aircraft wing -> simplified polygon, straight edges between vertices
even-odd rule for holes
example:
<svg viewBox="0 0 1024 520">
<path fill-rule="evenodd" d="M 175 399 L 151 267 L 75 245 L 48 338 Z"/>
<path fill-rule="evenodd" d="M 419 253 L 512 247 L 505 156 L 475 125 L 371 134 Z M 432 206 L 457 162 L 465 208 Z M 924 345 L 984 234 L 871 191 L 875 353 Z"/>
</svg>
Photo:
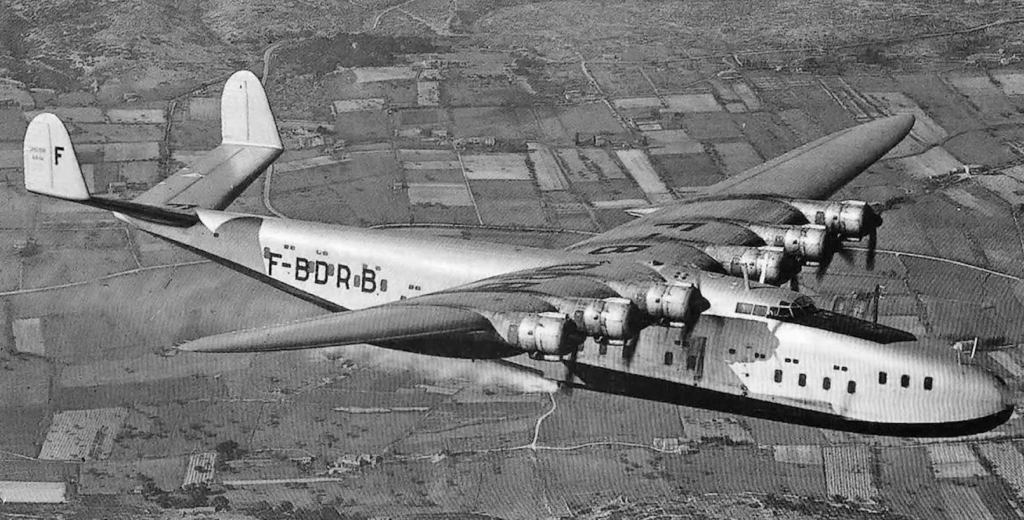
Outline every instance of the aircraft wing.
<svg viewBox="0 0 1024 520">
<path fill-rule="evenodd" d="M 303 349 L 366 343 L 405 350 L 405 345 L 416 342 L 417 346 L 408 348 L 433 354 L 477 358 L 501 357 L 520 352 L 506 348 L 473 352 L 462 350 L 459 340 L 473 334 L 489 334 L 495 339 L 507 332 L 508 326 L 517 324 L 523 316 L 556 311 L 565 299 L 575 297 L 602 298 L 617 297 L 617 293 L 606 285 L 594 279 L 607 265 L 596 262 L 528 270 L 495 277 L 453 289 L 359 310 L 342 312 L 303 320 L 204 337 L 181 344 L 175 349 L 185 351 L 223 353 L 256 352 Z M 431 341 L 448 343 L 456 348 L 441 354 L 428 346 Z M 647 278 L 654 280 L 656 275 L 648 269 Z"/>
<path fill-rule="evenodd" d="M 567 249 L 598 255 L 625 254 L 653 261 L 686 261 L 702 269 L 720 270 L 727 259 L 741 257 L 744 251 L 736 248 L 786 247 L 793 258 L 810 257 L 816 262 L 827 262 L 839 239 L 869 237 L 874 244 L 874 231 L 882 221 L 869 206 L 859 201 L 824 203 L 819 200 L 829 197 L 895 146 L 909 133 L 914 123 L 913 115 L 900 115 L 879 120 L 831 134 L 712 186 L 702 193 L 689 199 L 643 210 L 639 218 L 572 246 Z M 819 230 L 805 229 L 819 225 Z"/>
</svg>

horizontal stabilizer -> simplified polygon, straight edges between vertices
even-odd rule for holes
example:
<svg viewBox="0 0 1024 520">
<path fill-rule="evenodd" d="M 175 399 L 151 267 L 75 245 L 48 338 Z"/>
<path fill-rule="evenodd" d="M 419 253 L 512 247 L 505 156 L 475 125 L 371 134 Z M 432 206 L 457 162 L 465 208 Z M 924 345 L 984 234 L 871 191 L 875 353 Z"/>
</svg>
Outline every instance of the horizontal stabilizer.
<svg viewBox="0 0 1024 520">
<path fill-rule="evenodd" d="M 263 352 L 306 349 L 366 343 L 370 344 L 446 337 L 454 334 L 494 330 L 489 321 L 478 313 L 467 309 L 427 305 L 391 305 L 328 315 L 311 319 L 210 336 L 190 341 L 178 346 L 177 350 L 194 352 L 227 353 Z"/>
<path fill-rule="evenodd" d="M 252 72 L 243 70 L 232 75 L 225 84 L 221 100 L 221 117 L 222 139 L 220 145 L 199 159 L 183 168 L 136 199 L 137 203 L 155 206 L 169 206 L 184 210 L 199 208 L 220 210 L 225 208 L 247 188 L 282 152 L 282 145 L 274 118 L 260 80 Z"/>
</svg>

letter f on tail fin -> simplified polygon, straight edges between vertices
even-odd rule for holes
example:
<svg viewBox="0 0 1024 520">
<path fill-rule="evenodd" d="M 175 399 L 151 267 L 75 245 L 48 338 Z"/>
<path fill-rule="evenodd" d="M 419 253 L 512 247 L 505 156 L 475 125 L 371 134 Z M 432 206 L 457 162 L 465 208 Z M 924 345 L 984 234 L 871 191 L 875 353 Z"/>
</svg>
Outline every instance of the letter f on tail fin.
<svg viewBox="0 0 1024 520">
<path fill-rule="evenodd" d="M 26 189 L 31 192 L 76 201 L 84 201 L 90 198 L 78 161 L 67 130 L 57 116 L 49 113 L 43 113 L 36 116 L 30 123 L 26 132 L 24 147 L 24 168 Z"/>
</svg>

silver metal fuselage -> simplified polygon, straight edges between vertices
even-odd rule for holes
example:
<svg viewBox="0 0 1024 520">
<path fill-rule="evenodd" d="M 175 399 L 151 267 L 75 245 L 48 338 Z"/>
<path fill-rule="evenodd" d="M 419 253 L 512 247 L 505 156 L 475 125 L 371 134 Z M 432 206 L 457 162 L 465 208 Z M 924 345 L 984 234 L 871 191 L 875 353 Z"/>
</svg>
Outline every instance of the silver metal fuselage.
<svg viewBox="0 0 1024 520">
<path fill-rule="evenodd" d="M 1004 382 L 978 367 L 959 363 L 952 349 L 918 342 L 883 344 L 840 333 L 763 316 L 736 313 L 737 303 L 776 306 L 800 295 L 787 289 L 744 281 L 734 277 L 702 272 L 681 266 L 649 267 L 667 280 L 681 274 L 698 278 L 701 293 L 711 304 L 691 330 L 654 323 L 643 329 L 634 345 L 616 345 L 589 339 L 571 360 L 539 361 L 522 354 L 508 361 L 539 371 L 548 378 L 596 390 L 793 421 L 880 433 L 942 434 L 952 425 L 952 432 L 972 433 L 1006 420 L 1012 408 Z M 595 261 L 593 256 L 580 253 L 422 236 L 407 231 L 373 230 L 282 219 L 199 210 L 202 223 L 189 228 L 176 228 L 123 217 L 147 231 L 219 260 L 236 269 L 318 302 L 346 309 L 359 309 L 448 289 L 500 274 L 576 261 Z M 886 424 L 909 428 L 888 430 Z"/>
</svg>

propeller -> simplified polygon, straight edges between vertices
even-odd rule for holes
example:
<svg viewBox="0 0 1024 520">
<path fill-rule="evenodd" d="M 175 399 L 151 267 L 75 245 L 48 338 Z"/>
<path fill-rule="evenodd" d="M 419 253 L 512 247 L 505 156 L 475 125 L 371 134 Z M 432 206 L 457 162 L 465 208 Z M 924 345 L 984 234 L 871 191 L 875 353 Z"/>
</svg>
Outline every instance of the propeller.
<svg viewBox="0 0 1024 520">
<path fill-rule="evenodd" d="M 866 260 L 866 267 L 869 271 L 874 270 L 876 257 L 878 229 L 884 222 L 878 211 L 873 205 L 865 205 L 864 210 L 863 228 L 867 237 Z M 816 273 L 816 278 L 819 282 L 826 273 L 835 255 L 840 255 L 849 265 L 854 263 L 852 252 L 844 244 L 843 237 L 835 233 L 830 233 L 826 240 L 824 253 Z"/>
</svg>

